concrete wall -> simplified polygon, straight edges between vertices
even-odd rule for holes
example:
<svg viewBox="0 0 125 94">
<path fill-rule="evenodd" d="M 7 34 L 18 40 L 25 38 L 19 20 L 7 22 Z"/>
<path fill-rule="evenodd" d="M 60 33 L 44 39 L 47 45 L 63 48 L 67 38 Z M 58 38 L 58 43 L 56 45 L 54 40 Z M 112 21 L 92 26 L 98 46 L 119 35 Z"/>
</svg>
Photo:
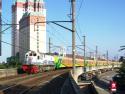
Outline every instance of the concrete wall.
<svg viewBox="0 0 125 94">
<path fill-rule="evenodd" d="M 0 78 L 11 76 L 17 75 L 17 69 L 0 69 Z"/>
<path fill-rule="evenodd" d="M 79 87 L 76 83 L 74 79 L 73 78 L 70 73 L 69 74 L 64 83 L 63 82 L 63 86 L 61 88 L 61 93 L 59 94 L 82 94 Z"/>
</svg>

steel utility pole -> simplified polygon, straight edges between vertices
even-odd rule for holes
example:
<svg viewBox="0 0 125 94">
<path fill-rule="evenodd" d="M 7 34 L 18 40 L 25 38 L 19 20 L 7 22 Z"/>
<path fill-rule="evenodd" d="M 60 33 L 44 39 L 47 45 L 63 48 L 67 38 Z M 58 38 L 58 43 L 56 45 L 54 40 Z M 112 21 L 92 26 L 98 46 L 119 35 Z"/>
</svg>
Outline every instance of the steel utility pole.
<svg viewBox="0 0 125 94">
<path fill-rule="evenodd" d="M 98 65 L 98 46 L 96 46 L 96 68 Z M 97 69 L 98 69 L 98 68 L 97 67 Z"/>
<path fill-rule="evenodd" d="M 49 36 L 49 55 L 51 52 L 51 40 Z"/>
<path fill-rule="evenodd" d="M 2 41 L 1 43 L 2 39 L 2 26 L 0 25 L 0 57 L 2 54 Z M 0 24 L 2 23 L 1 12 L 0 13 Z"/>
<path fill-rule="evenodd" d="M 107 53 L 106 57 L 107 56 L 107 65 L 108 63 L 109 60 L 108 59 L 109 59 L 108 54 L 109 56 L 108 51 L 107 49 L 106 55 Z"/>
<path fill-rule="evenodd" d="M 0 57 L 2 53 L 1 50 L 2 52 L 2 42 L 1 44 L 2 38 L 2 31 L 1 33 L 2 29 L 2 26 L 0 25 Z M 1 13 L 2 13 L 1 7 L 2 5 L 2 0 L 0 0 L 0 24 L 2 23 Z"/>
<path fill-rule="evenodd" d="M 84 73 L 86 73 L 86 36 L 83 36 L 84 40 L 84 45 L 83 43 L 84 49 Z"/>
<path fill-rule="evenodd" d="M 93 52 L 89 52 L 89 57 L 91 60 Z"/>
<path fill-rule="evenodd" d="M 75 50 L 76 52 L 75 47 L 75 32 L 76 34 L 75 25 L 75 12 L 76 12 L 75 8 L 76 0 L 71 0 L 72 8 L 72 55 L 73 69 L 73 74 L 75 74 Z"/>
</svg>

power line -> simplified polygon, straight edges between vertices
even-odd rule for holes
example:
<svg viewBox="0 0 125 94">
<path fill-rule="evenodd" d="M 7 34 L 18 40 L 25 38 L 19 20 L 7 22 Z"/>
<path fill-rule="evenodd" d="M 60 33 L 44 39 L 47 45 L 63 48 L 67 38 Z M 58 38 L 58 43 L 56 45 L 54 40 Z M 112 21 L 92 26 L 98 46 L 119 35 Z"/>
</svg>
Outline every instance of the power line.
<svg viewBox="0 0 125 94">
<path fill-rule="evenodd" d="M 10 22 L 10 21 L 2 16 L 2 18 L 8 22 Z M 2 20 L 6 25 L 7 23 L 6 22 Z"/>
<path fill-rule="evenodd" d="M 77 25 L 81 35 L 83 35 L 82 32 L 82 31 L 79 24 L 78 20 L 76 20 Z"/>
<path fill-rule="evenodd" d="M 56 30 L 56 35 L 58 33 L 59 35 L 64 35 L 62 34 L 61 33 L 61 32 L 57 32 L 59 31 L 50 24 L 49 25 L 55 32 Z M 63 39 L 65 39 L 64 36 L 63 37 Z"/>
<path fill-rule="evenodd" d="M 84 0 L 82 0 L 78 11 L 77 13 L 78 13 L 76 17 L 76 20 L 80 14 L 80 11 Z M 82 41 L 79 35 L 78 31 L 76 31 L 78 37 L 82 44 Z M 81 31 L 80 26 L 79 29 L 79 30 L 82 35 Z M 79 26 L 78 22 L 78 19 L 77 22 L 78 26 Z"/>
<path fill-rule="evenodd" d="M 13 26 L 14 25 L 15 25 L 15 26 L 19 24 L 4 24 L 5 25 L 12 25 L 1 32 L 3 32 L 7 30 Z M 38 40 L 32 36 L 29 35 L 29 37 L 35 40 Z M 23 32 L 19 32 L 22 33 L 24 35 L 26 34 Z M 16 27 L 13 29 L 17 30 L 19 29 L 16 29 Z M 42 43 L 43 43 L 43 41 L 39 41 Z M 24 27 L 20 28 L 21 29 Z M 16 33 L 15 31 L 14 33 Z M 49 43 L 48 42 L 48 44 L 49 44 Z"/>
<path fill-rule="evenodd" d="M 6 44 L 8 44 L 12 46 L 22 48 L 19 46 L 17 46 L 13 44 L 3 41 L 0 41 Z M 11 26 L 2 31 L 0 32 L 3 32 L 7 30 L 13 26 Z M 30 37 L 35 40 L 37 40 L 37 39 L 29 35 L 29 37 Z M 22 33 L 24 35 L 25 35 L 24 32 L 19 32 Z M 39 41 L 42 42 L 43 44 L 43 41 Z M 49 43 L 48 42 L 48 44 L 49 44 Z"/>
<path fill-rule="evenodd" d="M 33 38 L 31 39 L 37 40 L 37 39 L 30 35 L 27 36 L 31 38 Z M 26 36 L 25 32 L 18 32 L 20 33 Z M 40 41 L 42 43 L 46 43 L 44 41 Z M 15 26 L 15 30 L 18 30 L 16 28 Z M 22 29 L 21 27 L 20 29 Z M 47 44 L 49 44 L 48 42 Z M 14 33 L 15 33 L 15 32 L 14 31 Z"/>
<path fill-rule="evenodd" d="M 83 4 L 83 2 L 84 2 L 86 1 L 82 0 L 80 4 L 80 6 L 77 13 L 78 13 L 76 17 L 76 20 L 80 14 L 81 9 Z"/>
<path fill-rule="evenodd" d="M 76 30 L 76 33 L 78 37 L 78 38 L 82 44 L 82 41 L 78 32 Z"/>
<path fill-rule="evenodd" d="M 69 11 L 70 11 L 68 15 L 68 16 L 70 19 L 71 20 L 72 20 L 71 16 L 72 12 L 72 4 L 70 2 L 70 7 Z M 68 1 L 71 2 L 71 0 Z"/>
<path fill-rule="evenodd" d="M 105 54 L 103 53 L 99 51 L 98 50 L 98 55 L 103 56 Z M 95 53 L 96 50 L 93 49 L 87 46 L 88 49 L 93 51 Z"/>
<path fill-rule="evenodd" d="M 60 37 L 57 36 L 56 35 L 54 35 L 55 33 L 54 34 L 48 30 L 48 29 L 47 32 L 51 33 L 51 35 L 53 35 L 54 38 L 56 38 L 56 40 L 55 41 L 57 41 L 58 40 L 58 42 L 62 41 L 62 40 L 60 40 Z M 63 41 L 63 43 L 67 45 L 67 42 Z M 54 46 L 56 46 L 55 44 Z M 51 37 L 53 37 L 51 36 Z M 60 41 L 59 40 L 60 40 Z"/>
<path fill-rule="evenodd" d="M 9 43 L 5 41 L 0 40 L 2 41 L 0 42 L 2 42 L 9 45 L 20 48 L 27 51 L 27 50 L 30 51 L 32 51 L 30 49 L 26 49 L 22 47 Z"/>
<path fill-rule="evenodd" d="M 85 47 L 94 52 L 95 52 L 95 49 L 93 49 L 88 46 Z"/>
<path fill-rule="evenodd" d="M 3 33 L 7 30 L 11 28 L 13 26 L 9 26 L 11 27 L 8 27 L 5 29 L 0 32 Z"/>
<path fill-rule="evenodd" d="M 58 37 L 57 41 L 58 40 L 59 40 L 63 42 L 63 43 L 67 45 L 67 42 L 64 41 L 65 38 L 62 38 L 56 35 L 56 33 L 53 34 L 52 32 L 53 36 L 56 36 L 53 38 L 57 38 Z M 57 30 L 53 27 L 50 25 L 48 26 L 52 27 L 50 28 L 57 32 Z M 60 36 L 61 36 L 61 35 L 60 34 Z"/>
</svg>

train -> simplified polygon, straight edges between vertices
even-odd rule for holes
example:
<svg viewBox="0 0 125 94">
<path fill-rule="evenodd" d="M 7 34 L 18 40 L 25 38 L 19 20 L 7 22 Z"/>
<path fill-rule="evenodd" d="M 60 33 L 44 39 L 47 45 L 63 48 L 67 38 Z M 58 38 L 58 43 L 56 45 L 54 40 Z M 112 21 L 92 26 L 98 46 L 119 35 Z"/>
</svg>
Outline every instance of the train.
<svg viewBox="0 0 125 94">
<path fill-rule="evenodd" d="M 22 66 L 21 68 L 24 72 L 31 73 L 36 73 L 40 72 L 53 70 L 57 69 L 68 68 L 72 68 L 73 64 L 72 63 L 72 56 L 71 54 L 69 55 L 65 53 L 57 53 L 57 52 L 49 54 L 47 53 L 40 53 L 33 51 L 28 51 L 25 55 L 25 62 Z M 87 59 L 85 63 L 82 56 L 76 56 L 76 61 L 75 66 L 77 67 L 81 67 L 86 66 L 90 68 L 94 67 L 95 66 L 99 66 L 99 67 L 103 66 L 107 66 L 106 67 L 110 65 L 113 66 L 114 64 L 118 64 L 118 62 L 108 61 L 108 62 L 105 60 L 98 60 L 98 65 L 95 59 Z"/>
<path fill-rule="evenodd" d="M 54 57 L 52 55 L 40 53 L 33 51 L 28 51 L 25 55 L 25 59 L 24 62 L 25 60 L 24 64 L 23 64 L 21 69 L 25 72 L 30 73 L 37 73 L 41 71 L 53 70 L 54 68 Z"/>
</svg>

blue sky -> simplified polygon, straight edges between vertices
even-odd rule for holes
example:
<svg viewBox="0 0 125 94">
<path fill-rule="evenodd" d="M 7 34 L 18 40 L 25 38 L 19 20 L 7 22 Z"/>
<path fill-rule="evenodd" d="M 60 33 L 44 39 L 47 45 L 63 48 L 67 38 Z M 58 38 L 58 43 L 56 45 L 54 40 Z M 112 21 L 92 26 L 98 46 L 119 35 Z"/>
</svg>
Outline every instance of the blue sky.
<svg viewBox="0 0 125 94">
<path fill-rule="evenodd" d="M 125 36 L 124 38 L 125 32 L 125 4 L 125 0 L 83 0 L 82 6 L 80 10 L 79 12 L 79 10 L 82 0 L 76 0 L 76 10 L 77 14 L 76 27 L 78 33 L 81 39 L 80 41 L 77 35 L 76 36 L 76 44 L 81 44 L 81 43 L 83 39 L 82 35 L 86 35 L 87 52 L 96 50 L 95 49 L 96 44 L 97 45 L 99 49 L 99 54 L 105 54 L 108 49 L 109 52 L 110 57 L 115 57 L 113 56 L 123 54 L 123 52 L 121 53 L 117 51 L 120 49 L 120 46 L 125 44 Z M 70 14 L 70 8 L 71 6 L 69 0 L 44 0 L 46 5 L 45 4 L 47 11 L 47 20 L 70 20 L 70 17 L 67 15 Z M 71 32 L 54 25 L 55 24 L 51 24 L 47 25 L 47 40 L 50 36 L 53 44 L 54 45 L 69 46 L 72 44 L 71 39 Z M 4 22 L 11 23 L 11 9 L 12 1 L 14 0 L 2 0 L 3 2 L 2 13 L 2 17 Z M 0 62 L 1 61 L 5 60 L 5 58 L 11 55 L 11 46 L 6 44 L 3 44 L 3 54 L 0 58 Z M 3 41 L 5 41 L 11 43 L 11 29 L 8 29 L 3 35 Z M 71 24 L 69 23 L 65 23 L 61 25 L 63 25 L 69 28 L 71 28 Z M 82 53 L 84 51 L 78 51 Z M 5 28 L 7 27 L 3 27 L 3 29 Z"/>
</svg>

